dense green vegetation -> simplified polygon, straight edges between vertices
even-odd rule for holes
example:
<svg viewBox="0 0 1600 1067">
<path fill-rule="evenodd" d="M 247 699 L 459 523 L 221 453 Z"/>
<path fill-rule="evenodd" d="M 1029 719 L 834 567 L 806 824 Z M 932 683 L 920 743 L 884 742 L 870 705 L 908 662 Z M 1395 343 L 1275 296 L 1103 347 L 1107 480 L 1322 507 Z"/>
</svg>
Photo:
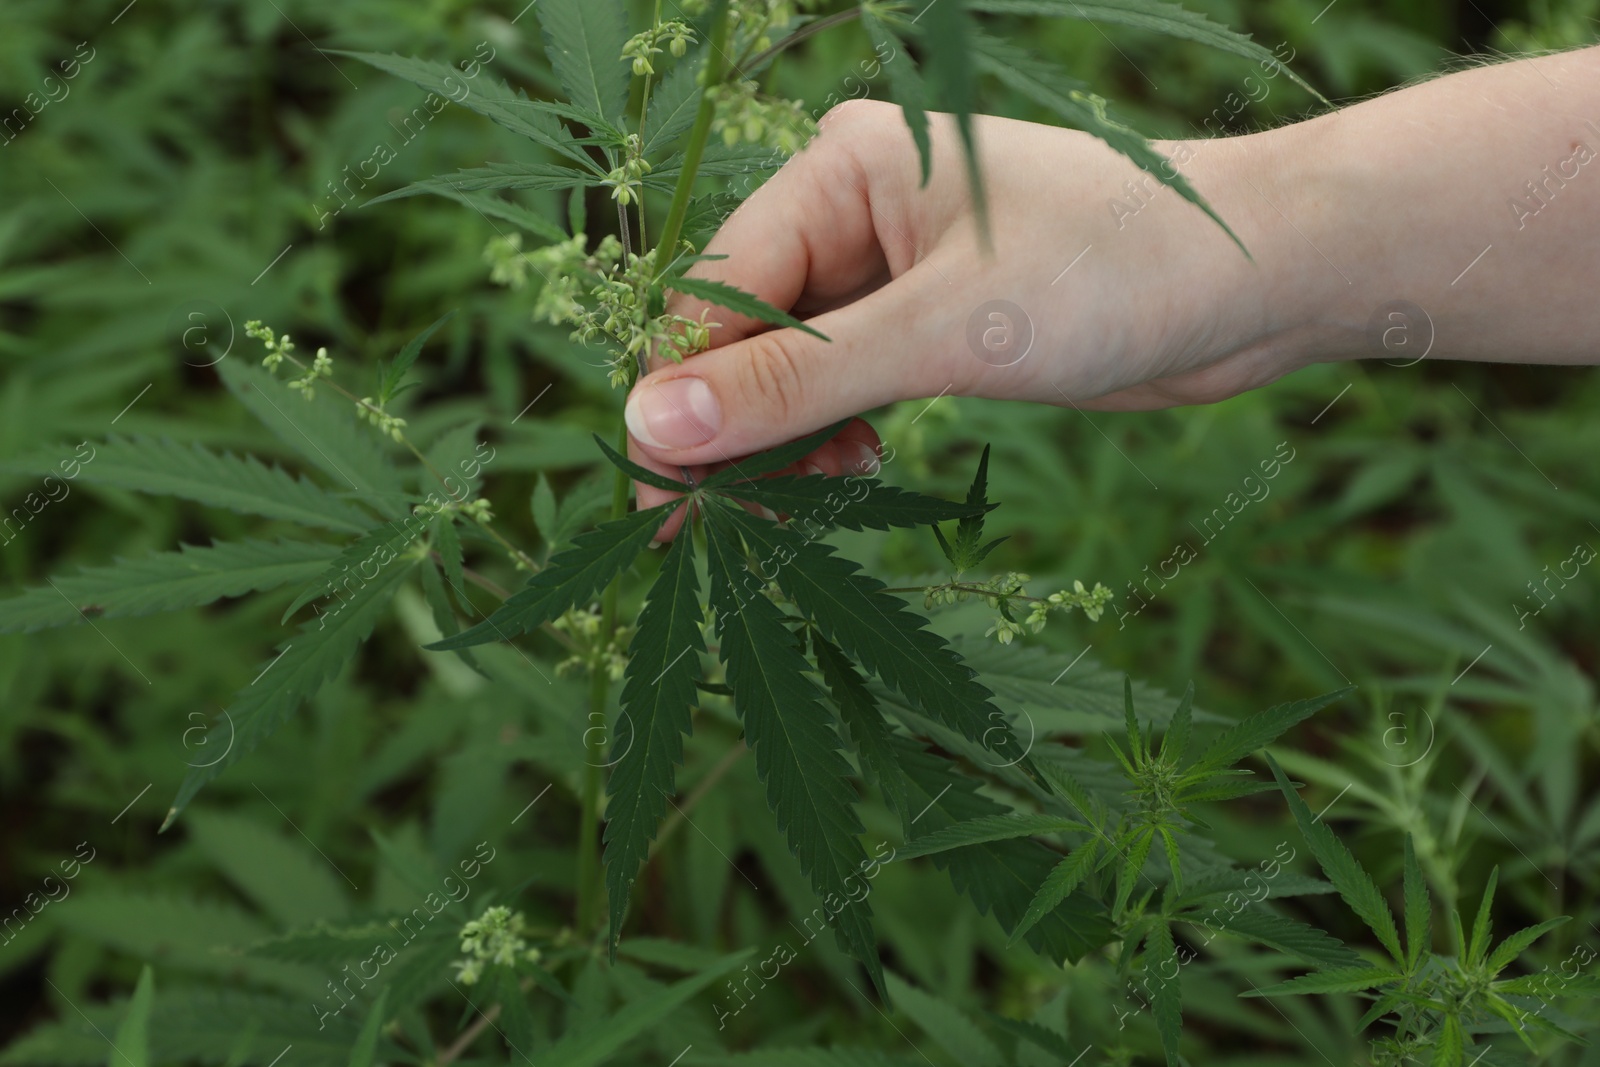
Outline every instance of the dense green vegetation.
<svg viewBox="0 0 1600 1067">
<path fill-rule="evenodd" d="M 584 103 L 541 44 L 536 21 L 603 5 L 134 3 L 15 2 L 1 40 L 0 219 L 0 401 L 4 848 L 0 848 L 1 1063 L 871 1063 L 1589 1063 L 1600 940 L 1594 553 L 1600 541 L 1594 372 L 1383 361 L 1320 367 L 1213 408 L 1115 416 L 952 399 L 898 406 L 875 419 L 894 456 L 861 502 L 831 507 L 825 542 L 785 531 L 718 501 L 818 502 L 839 485 L 705 486 L 707 522 L 668 551 L 642 551 L 647 512 L 608 527 L 619 394 L 602 353 L 530 314 L 545 291 L 515 282 L 520 248 L 616 231 L 611 189 L 524 188 L 510 195 L 375 197 L 491 161 L 532 172 L 558 156 L 490 106 L 503 80 L 537 98 Z M 1446 69 L 1462 57 L 1592 41 L 1600 4 L 1193 2 L 1187 6 L 1246 33 L 1336 103 Z M 985 21 L 1113 101 L 1113 113 L 1150 137 L 1241 131 L 1315 110 L 1316 97 L 1246 58 L 1127 26 L 1003 15 Z M 760 74 L 762 93 L 820 112 L 904 22 L 887 11 L 809 38 Z M 655 702 L 668 755 L 694 702 L 682 763 L 638 764 L 627 722 Z M 1016 78 L 976 82 L 976 110 L 1058 121 Z M 1035 634 L 1028 599 L 1078 582 L 1117 594 L 1101 613 L 1090 593 Z M 803 559 L 779 575 L 777 599 L 738 596 L 741 555 Z M 638 179 L 658 240 L 673 190 L 672 143 Z M 423 649 L 488 617 L 530 634 L 447 653 Z M 425 71 L 384 54 L 443 63 L 472 107 L 429 106 Z M 912 45 L 945 93 L 956 22 Z M 713 139 L 709 159 L 746 192 L 756 155 Z M 890 602 L 881 584 L 913 590 L 873 628 L 841 609 Z M 694 101 L 663 37 L 658 92 Z M 774 727 L 826 706 L 826 730 L 773 741 Z M 336 594 L 329 583 L 381 551 L 381 577 Z M 681 232 L 702 243 L 716 216 L 689 209 Z M 324 346 L 332 375 L 290 388 Z M 763 703 L 752 662 L 790 687 Z M 998 603 L 956 592 L 991 579 Z"/>
</svg>

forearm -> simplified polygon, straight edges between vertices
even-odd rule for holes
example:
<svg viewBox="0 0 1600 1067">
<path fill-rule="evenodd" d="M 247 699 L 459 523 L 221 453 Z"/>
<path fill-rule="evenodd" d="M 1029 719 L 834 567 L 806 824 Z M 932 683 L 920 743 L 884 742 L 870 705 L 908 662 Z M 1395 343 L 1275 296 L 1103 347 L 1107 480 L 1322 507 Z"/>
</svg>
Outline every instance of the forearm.
<svg viewBox="0 0 1600 1067">
<path fill-rule="evenodd" d="M 1254 227 L 1264 243 L 1256 253 L 1261 277 L 1277 309 L 1288 309 L 1296 326 L 1284 333 L 1290 362 L 1401 355 L 1376 343 L 1372 325 L 1390 305 L 1405 301 L 1426 313 L 1406 354 L 1414 359 L 1431 336 L 1433 358 L 1573 364 L 1600 363 L 1600 47 L 1454 74 L 1274 132 L 1240 140 L 1245 155 L 1272 166 L 1248 168 L 1255 186 L 1234 194 L 1259 201 Z"/>
</svg>

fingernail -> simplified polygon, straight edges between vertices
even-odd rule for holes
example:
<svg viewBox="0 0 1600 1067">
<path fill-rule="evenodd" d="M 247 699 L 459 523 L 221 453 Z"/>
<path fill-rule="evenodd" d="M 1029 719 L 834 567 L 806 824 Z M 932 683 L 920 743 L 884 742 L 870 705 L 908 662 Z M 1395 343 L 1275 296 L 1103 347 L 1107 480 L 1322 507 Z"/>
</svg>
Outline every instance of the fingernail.
<svg viewBox="0 0 1600 1067">
<path fill-rule="evenodd" d="M 815 476 L 826 476 L 826 472 L 815 463 L 805 462 L 800 465 L 800 473 L 802 477 Z"/>
<path fill-rule="evenodd" d="M 714 393 L 703 380 L 693 377 L 680 377 L 656 384 L 648 382 L 631 394 L 625 408 L 625 420 L 631 434 L 642 444 L 661 449 L 682 449 L 704 444 L 712 440 L 720 428 L 720 407 Z"/>
<path fill-rule="evenodd" d="M 857 458 L 851 465 L 850 472 L 859 476 L 871 476 L 877 474 L 882 463 L 876 450 L 864 444 L 856 443 Z"/>
</svg>

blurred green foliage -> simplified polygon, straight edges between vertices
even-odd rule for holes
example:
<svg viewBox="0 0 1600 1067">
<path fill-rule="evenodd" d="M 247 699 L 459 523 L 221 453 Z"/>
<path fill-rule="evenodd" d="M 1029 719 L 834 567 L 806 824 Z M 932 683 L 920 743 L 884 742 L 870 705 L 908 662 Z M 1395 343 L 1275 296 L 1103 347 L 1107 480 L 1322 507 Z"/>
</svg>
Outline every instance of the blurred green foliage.
<svg viewBox="0 0 1600 1067">
<path fill-rule="evenodd" d="M 1199 551 L 1134 614 L 1053 627 L 1038 639 L 1066 668 L 1081 653 L 1174 692 L 1194 678 L 1204 707 L 1228 715 L 1355 682 L 1367 710 L 1303 729 L 1281 761 L 1382 886 L 1399 886 L 1402 835 L 1410 832 L 1435 897 L 1465 909 L 1498 864 L 1500 930 L 1573 914 L 1532 956 L 1553 969 L 1600 940 L 1600 839 L 1595 680 L 1600 626 L 1593 570 L 1534 600 L 1532 591 L 1581 544 L 1600 545 L 1600 388 L 1592 371 L 1410 363 L 1323 365 L 1213 408 L 1115 416 L 947 399 L 890 410 L 878 423 L 897 453 L 891 480 L 957 498 L 984 441 L 991 442 L 992 532 L 1012 535 L 991 561 L 1062 588 L 1079 578 L 1127 593 L 1189 540 Z M 0 43 L 0 108 L 44 97 L 0 136 L 0 457 L 70 456 L 80 440 L 140 433 L 288 459 L 293 453 L 229 399 L 210 364 L 250 348 L 242 323 L 261 318 L 370 367 L 454 307 L 402 406 L 419 441 L 478 418 L 497 442 L 491 496 L 534 501 L 539 470 L 565 495 L 590 477 L 590 437 L 615 411 L 602 369 L 485 276 L 489 220 L 427 197 L 340 211 L 337 187 L 384 143 L 395 151 L 361 197 L 518 150 L 455 107 L 408 135 L 420 90 L 317 48 L 399 52 L 458 62 L 487 44 L 498 74 L 539 93 L 554 84 L 518 3 L 269 0 L 268 4 L 8 0 Z M 187 824 L 153 834 L 186 768 L 222 741 L 203 727 L 280 634 L 281 599 L 0 639 L 0 902 L 7 910 L 79 857 L 70 891 L 0 947 L 0 1034 L 11 1039 L 53 1019 L 76 1030 L 0 1057 L 10 1063 L 99 1063 L 108 1050 L 92 1029 L 173 1037 L 195 1058 L 266 1064 L 280 1049 L 207 1022 L 227 1001 L 310 1060 L 344 1063 L 362 1019 L 322 1032 L 302 1002 L 326 994 L 310 962 L 218 953 L 303 924 L 404 908 L 484 840 L 497 852 L 477 883 L 552 932 L 566 923 L 583 730 L 579 686 L 530 674 L 510 647 L 483 649 L 492 685 L 451 658 L 414 653 L 434 632 L 426 605 L 401 596 L 401 623 L 236 773 L 219 780 Z M 731 721 L 697 729 L 679 789 L 697 797 L 691 826 L 672 826 L 638 908 L 640 930 L 716 949 L 643 942 L 615 969 L 584 963 L 577 981 L 636 998 L 744 948 L 765 957 L 812 904 L 771 826 Z M 1295 68 L 1332 99 L 1351 100 L 1449 67 L 1467 53 L 1566 47 L 1594 40 L 1593 0 L 1458 5 L 1444 0 L 1196 0 L 1189 6 L 1296 52 Z M 1087 967 L 1062 973 L 1005 948 L 1005 935 L 923 866 L 887 866 L 873 890 L 887 966 L 950 1005 L 1070 1026 L 1073 1049 L 1122 1041 L 1158 1048 L 1149 1019 L 1118 1029 L 1119 992 Z M 667 1014 L 646 1034 L 650 1057 L 712 1063 L 721 1047 L 864 1043 L 911 1061 L 985 1061 L 987 1039 L 910 989 L 887 1018 L 849 992 L 856 972 L 821 938 L 729 1033 L 703 1007 Z M 1064 22 L 1030 29 L 1038 49 L 1102 91 L 1146 134 L 1187 137 L 1223 108 L 1229 133 L 1293 120 L 1312 102 L 1283 80 L 1254 100 L 1247 62 L 1138 34 Z M 0 547 L 7 592 L 84 566 L 190 543 L 273 534 L 275 528 L 233 514 L 77 482 Z M 1354 1063 L 1358 1001 L 1239 1002 L 1238 991 L 1279 978 L 1240 946 L 1222 946 L 1187 987 L 1198 1063 Z M 773 93 L 819 101 L 870 47 L 854 27 L 785 57 L 769 76 Z M 1253 863 L 1296 832 L 1272 794 L 1208 811 L 1220 851 Z M 888 573 L 930 575 L 940 559 L 931 537 L 844 532 L 835 540 Z M 1210 539 L 1195 527 L 1285 442 L 1293 452 L 1263 496 Z M 1359 941 L 1354 917 L 1319 897 L 1299 914 Z M 38 487 L 31 466 L 0 465 L 8 512 Z M 153 1019 L 124 1007 L 146 961 L 158 971 Z M 1040 119 L 1024 101 L 995 94 L 984 109 Z M 543 1033 L 559 1004 L 505 1025 Z M 960 610 L 939 616 L 940 629 L 976 637 Z M 894 822 L 878 810 L 866 836 L 898 840 Z M 393 1034 L 369 1034 L 368 1053 L 394 1057 Z M 1596 1063 L 1595 1054 L 1571 1048 L 1547 1062 Z M 1024 1042 L 1016 1063 L 1059 1062 Z M 527 511 L 504 518 L 534 544 Z M 452 930 L 481 909 L 451 907 Z"/>
</svg>

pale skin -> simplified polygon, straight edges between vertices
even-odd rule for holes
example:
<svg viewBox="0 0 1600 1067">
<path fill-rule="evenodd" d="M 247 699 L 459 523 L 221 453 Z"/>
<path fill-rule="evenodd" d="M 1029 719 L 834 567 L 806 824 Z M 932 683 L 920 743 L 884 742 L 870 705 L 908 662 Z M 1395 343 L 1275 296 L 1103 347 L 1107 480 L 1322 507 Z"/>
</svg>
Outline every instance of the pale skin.
<svg viewBox="0 0 1600 1067">
<path fill-rule="evenodd" d="M 917 153 L 897 107 L 865 100 L 829 111 L 816 138 L 727 220 L 706 250 L 730 258 L 699 264 L 693 273 L 729 282 L 793 313 L 829 337 L 829 342 L 711 308 L 713 348 L 677 364 L 660 359 L 631 392 L 627 408 L 633 458 L 672 477 L 720 466 L 893 401 L 957 394 L 1118 412 L 1214 402 L 1263 385 L 1311 363 L 1397 356 L 1371 340 L 1369 325 L 1384 306 L 1405 300 L 1427 315 L 1407 327 L 1432 336 L 1429 359 L 1584 365 L 1600 362 L 1600 47 L 1459 72 L 1290 126 L 1246 136 L 1158 144 L 1251 251 L 1248 259 L 1216 223 L 1095 139 L 1080 132 L 996 118 L 976 119 L 989 203 L 990 247 L 981 244 L 954 122 L 935 115 L 933 179 L 921 188 Z M 968 340 L 968 318 L 988 300 L 1009 300 L 1031 320 L 1034 338 L 1026 356 L 1008 367 L 978 358 Z M 796 469 L 835 475 L 873 468 L 880 441 L 858 418 Z M 1149 189 L 1137 214 L 1111 209 L 1130 179 Z M 669 310 L 697 316 L 707 305 L 678 296 Z M 640 485 L 640 506 L 663 503 L 671 494 Z M 675 535 L 682 513 L 660 535 Z"/>
</svg>

